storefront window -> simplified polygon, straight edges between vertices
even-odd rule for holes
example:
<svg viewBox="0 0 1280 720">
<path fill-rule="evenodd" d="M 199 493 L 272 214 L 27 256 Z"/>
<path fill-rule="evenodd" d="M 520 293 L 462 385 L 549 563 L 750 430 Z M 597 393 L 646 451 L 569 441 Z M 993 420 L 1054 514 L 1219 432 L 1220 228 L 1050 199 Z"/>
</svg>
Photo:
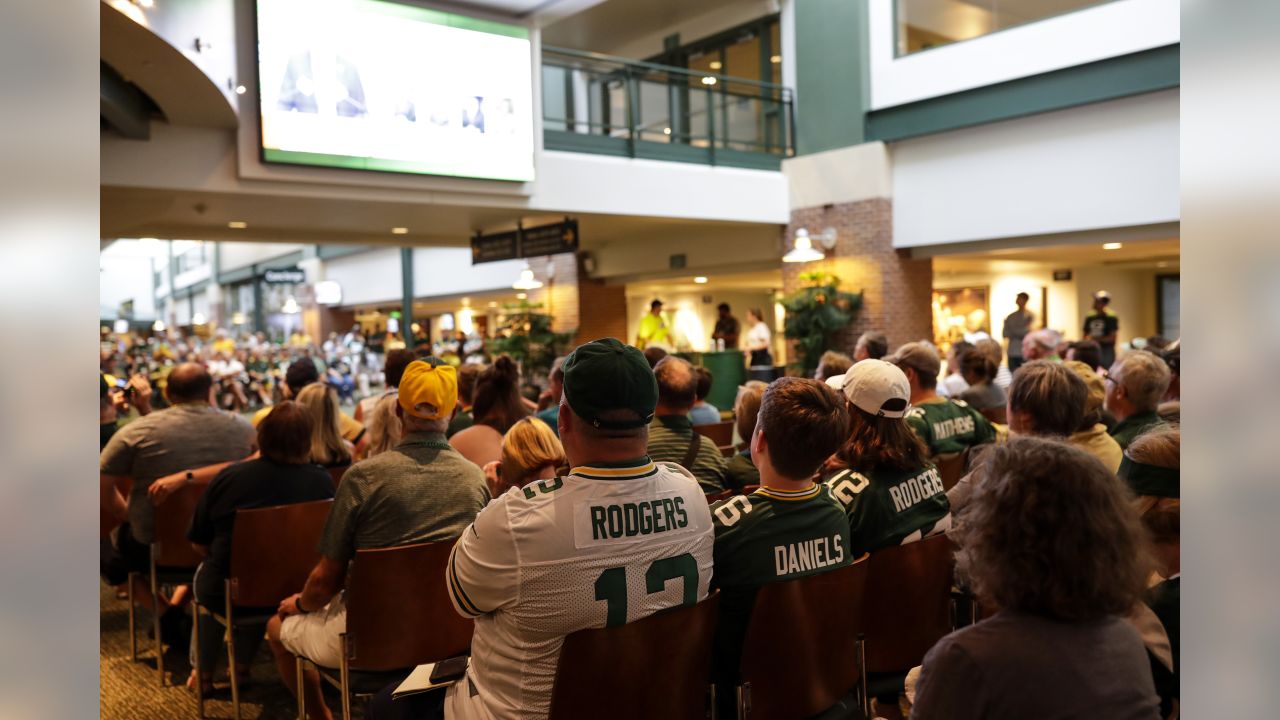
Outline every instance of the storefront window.
<svg viewBox="0 0 1280 720">
<path fill-rule="evenodd" d="M 896 0 L 897 54 L 901 56 L 986 35 L 1001 30 L 1049 18 L 1115 0 L 993 0 Z"/>
<path fill-rule="evenodd" d="M 253 331 L 254 315 L 254 294 L 252 282 L 245 282 L 229 286 L 224 294 L 224 306 L 226 322 L 236 331 Z"/>
</svg>

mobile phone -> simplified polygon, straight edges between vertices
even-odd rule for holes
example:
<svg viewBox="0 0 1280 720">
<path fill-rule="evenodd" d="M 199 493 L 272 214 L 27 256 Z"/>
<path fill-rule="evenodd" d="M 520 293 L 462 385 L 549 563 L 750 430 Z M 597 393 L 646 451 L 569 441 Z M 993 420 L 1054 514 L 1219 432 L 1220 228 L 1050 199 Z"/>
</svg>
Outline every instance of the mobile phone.
<svg viewBox="0 0 1280 720">
<path fill-rule="evenodd" d="M 436 663 L 429 678 L 432 685 L 444 684 L 460 679 L 465 675 L 469 662 L 469 656 L 459 656 Z"/>
</svg>

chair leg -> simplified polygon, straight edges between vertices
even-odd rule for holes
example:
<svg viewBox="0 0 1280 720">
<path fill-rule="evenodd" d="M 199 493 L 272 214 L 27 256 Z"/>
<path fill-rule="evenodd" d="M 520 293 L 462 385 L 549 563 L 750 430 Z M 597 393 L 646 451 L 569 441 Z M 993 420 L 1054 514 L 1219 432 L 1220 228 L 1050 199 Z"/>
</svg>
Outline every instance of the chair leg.
<svg viewBox="0 0 1280 720">
<path fill-rule="evenodd" d="M 236 668 L 235 655 L 236 650 L 235 643 L 233 608 L 230 590 L 230 584 L 228 581 L 226 591 L 226 644 L 228 656 L 228 665 L 234 714 L 235 720 L 240 720 L 241 716 L 238 675 Z"/>
<path fill-rule="evenodd" d="M 341 653 L 340 672 L 342 711 L 343 720 L 351 720 L 351 715 L 350 678 L 347 647 L 347 638 L 345 632 L 341 637 Z"/>
<path fill-rule="evenodd" d="M 750 711 L 749 688 L 749 684 L 737 685 L 736 691 L 737 701 L 737 716 L 738 720 L 745 720 L 748 716 Z"/>
<path fill-rule="evenodd" d="M 306 704 L 304 688 L 305 668 L 306 660 L 301 656 L 295 656 L 295 668 L 297 688 L 296 700 L 298 711 L 298 720 L 306 720 Z"/>
<path fill-rule="evenodd" d="M 710 705 L 710 709 L 707 716 L 712 720 L 717 720 L 718 714 L 716 688 L 715 683 L 710 683 L 708 687 L 708 694 Z"/>
<path fill-rule="evenodd" d="M 161 622 L 159 585 L 156 572 L 155 553 L 155 546 L 152 544 L 152 549 L 150 587 L 152 595 L 155 650 L 156 663 L 159 683 L 161 687 L 165 686 L 163 654 L 163 643 L 161 629 Z"/>
<path fill-rule="evenodd" d="M 204 675 L 201 660 L 201 638 L 200 634 L 201 606 L 194 596 L 192 604 L 194 618 L 193 631 L 194 635 L 193 642 L 195 647 L 193 654 L 195 660 L 193 670 L 196 681 L 196 697 L 198 709 L 198 716 L 201 720 L 205 719 L 205 702 L 202 679 Z"/>
<path fill-rule="evenodd" d="M 128 621 L 130 640 L 130 657 L 132 662 L 137 662 L 137 642 L 136 619 L 136 604 L 134 594 L 134 583 L 138 575 L 136 572 L 129 572 L 127 582 L 128 616 Z"/>
<path fill-rule="evenodd" d="M 871 718 L 871 714 L 870 703 L 865 656 L 865 641 L 863 633 L 859 633 L 857 639 L 856 645 L 859 667 L 859 674 L 860 692 L 863 714 L 865 718 Z"/>
</svg>

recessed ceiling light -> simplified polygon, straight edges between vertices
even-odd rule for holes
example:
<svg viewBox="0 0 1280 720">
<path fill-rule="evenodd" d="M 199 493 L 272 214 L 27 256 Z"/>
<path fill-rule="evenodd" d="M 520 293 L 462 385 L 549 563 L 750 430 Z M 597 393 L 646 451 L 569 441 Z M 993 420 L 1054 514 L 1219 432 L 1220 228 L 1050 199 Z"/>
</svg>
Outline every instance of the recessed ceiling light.
<svg viewBox="0 0 1280 720">
<path fill-rule="evenodd" d="M 1122 243 L 1118 242 L 1111 242 L 1105 243 L 1102 246 L 1104 250 L 1117 250 L 1123 247 Z"/>
<path fill-rule="evenodd" d="M 770 63 L 777 64 L 781 63 L 782 59 L 781 55 L 772 55 L 770 58 Z"/>
<path fill-rule="evenodd" d="M 408 234 L 408 227 L 393 227 L 391 230 L 391 234 L 398 235 Z"/>
<path fill-rule="evenodd" d="M 154 6 L 154 0 L 138 0 L 138 5 L 145 8 L 150 8 Z"/>
<path fill-rule="evenodd" d="M 1160 268 L 1164 268 L 1168 267 L 1170 263 L 1166 261 L 1161 261 L 1157 263 L 1157 267 Z"/>
<path fill-rule="evenodd" d="M 693 281 L 698 284 L 705 284 L 708 282 L 708 278 L 704 276 L 696 276 Z"/>
<path fill-rule="evenodd" d="M 523 292 L 516 294 L 517 299 L 524 300 L 528 298 L 527 293 Z"/>
<path fill-rule="evenodd" d="M 670 127 L 665 127 L 663 131 L 664 135 L 671 135 L 671 131 L 672 132 Z"/>
<path fill-rule="evenodd" d="M 498 303 L 495 301 L 491 301 L 487 304 L 489 308 L 494 308 L 498 307 Z"/>
<path fill-rule="evenodd" d="M 712 76 L 704 76 L 701 80 L 702 84 L 710 86 L 714 86 L 717 82 L 716 78 Z"/>
<path fill-rule="evenodd" d="M 715 70 L 720 70 L 723 66 L 722 62 L 718 61 L 712 61 L 709 65 L 710 69 Z"/>
<path fill-rule="evenodd" d="M 246 94 L 247 90 L 246 86 L 242 85 L 237 85 L 235 88 L 235 94 L 240 95 Z"/>
<path fill-rule="evenodd" d="M 247 222 L 241 221 L 230 221 L 227 226 L 232 229 L 243 229 L 247 228 Z"/>
</svg>

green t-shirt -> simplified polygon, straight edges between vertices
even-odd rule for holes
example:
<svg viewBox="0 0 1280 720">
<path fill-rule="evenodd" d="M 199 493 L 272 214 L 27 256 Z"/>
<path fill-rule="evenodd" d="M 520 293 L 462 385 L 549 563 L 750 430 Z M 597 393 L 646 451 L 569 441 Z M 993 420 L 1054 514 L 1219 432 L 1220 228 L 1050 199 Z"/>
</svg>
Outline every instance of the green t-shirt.
<svg viewBox="0 0 1280 720">
<path fill-rule="evenodd" d="M 713 587 L 721 590 L 719 617 L 713 652 L 713 679 L 719 686 L 717 694 L 723 700 L 732 699 L 742 648 L 758 588 L 765 584 L 817 574 L 849 565 L 855 557 L 849 550 L 849 527 L 841 507 L 832 497 L 825 486 L 816 485 L 806 491 L 786 492 L 764 487 L 747 496 L 737 496 L 715 503 L 711 509 L 715 534 Z"/>
<path fill-rule="evenodd" d="M 995 441 L 996 435 L 995 428 L 982 414 L 963 401 L 935 398 L 911 407 L 906 416 L 906 422 L 926 444 L 931 455 L 935 456 L 962 452 L 966 448 Z"/>
<path fill-rule="evenodd" d="M 727 477 L 726 484 L 732 489 L 739 490 L 748 485 L 760 485 L 759 469 L 755 466 L 749 451 L 744 450 L 735 454 L 727 460 Z"/>
<path fill-rule="evenodd" d="M 1167 424 L 1154 410 L 1133 415 L 1117 423 L 1110 433 L 1122 449 L 1126 449 L 1137 437 L 1149 431 Z"/>
<path fill-rule="evenodd" d="M 474 419 L 471 413 L 467 410 L 460 410 L 450 422 L 446 432 L 446 437 L 451 437 L 458 432 L 474 425 Z"/>
<path fill-rule="evenodd" d="M 930 464 L 921 470 L 901 471 L 880 470 L 864 474 L 850 469 L 839 470 L 826 477 L 825 484 L 832 496 L 844 509 L 850 528 L 850 549 L 853 557 L 885 547 L 909 543 L 950 528 L 950 505 L 936 466 Z"/>
</svg>

